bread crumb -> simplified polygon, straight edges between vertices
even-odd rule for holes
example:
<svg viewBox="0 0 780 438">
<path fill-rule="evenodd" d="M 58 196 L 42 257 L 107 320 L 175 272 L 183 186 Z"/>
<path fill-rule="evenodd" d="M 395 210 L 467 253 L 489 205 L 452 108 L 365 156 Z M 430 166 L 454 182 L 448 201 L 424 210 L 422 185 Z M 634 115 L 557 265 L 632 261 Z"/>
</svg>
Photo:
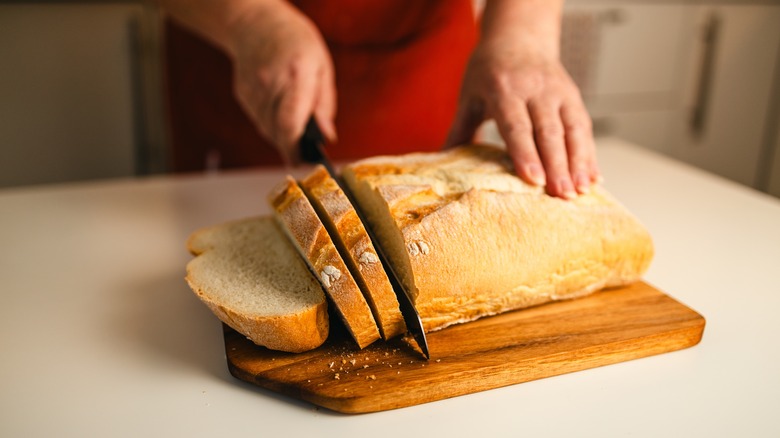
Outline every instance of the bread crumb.
<svg viewBox="0 0 780 438">
<path fill-rule="evenodd" d="M 346 362 L 346 359 L 342 359 L 341 363 L 343 364 L 341 365 L 346 364 L 347 360 Z"/>
<path fill-rule="evenodd" d="M 337 373 L 334 375 L 334 379 L 336 380 L 340 380 L 340 375 L 341 374 Z"/>
<path fill-rule="evenodd" d="M 334 366 L 335 362 L 331 362 L 328 364 L 328 368 L 332 368 Z"/>
<path fill-rule="evenodd" d="M 349 362 L 353 365 L 355 365 L 357 361 L 355 360 L 357 359 L 351 359 Z"/>
<path fill-rule="evenodd" d="M 368 364 L 364 364 L 363 367 L 363 369 L 365 369 L 369 367 L 369 365 Z"/>
<path fill-rule="evenodd" d="M 436 361 L 437 363 L 441 362 L 441 359 L 437 359 Z"/>
<path fill-rule="evenodd" d="M 367 376 L 366 379 L 369 380 L 376 380 L 376 376 L 372 374 L 372 375 Z"/>
</svg>

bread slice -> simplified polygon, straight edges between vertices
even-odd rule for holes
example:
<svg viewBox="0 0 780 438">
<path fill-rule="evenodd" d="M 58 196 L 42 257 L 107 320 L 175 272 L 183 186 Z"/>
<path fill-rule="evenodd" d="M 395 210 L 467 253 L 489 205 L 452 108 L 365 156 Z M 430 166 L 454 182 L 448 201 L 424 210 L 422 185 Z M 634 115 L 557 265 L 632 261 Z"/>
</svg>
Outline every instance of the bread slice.
<svg viewBox="0 0 780 438">
<path fill-rule="evenodd" d="M 186 281 L 195 293 L 219 319 L 259 345 L 276 350 L 299 352 L 316 348 L 326 340 L 329 330 L 327 303 L 322 289 L 276 224 L 271 216 L 237 221 L 202 229 L 192 234 L 187 243 L 188 250 L 196 257 L 187 264 Z"/>
<path fill-rule="evenodd" d="M 318 278 L 335 305 L 337 311 L 360 348 L 365 347 L 379 338 L 379 333 L 377 325 L 365 298 L 308 199 L 294 179 L 288 175 L 283 182 L 272 190 L 268 198 L 288 236 Z"/>
<path fill-rule="evenodd" d="M 510 159 L 502 149 L 485 146 L 467 146 L 436 153 L 423 153 L 392 157 L 378 157 L 362 160 L 346 167 L 342 175 L 361 204 L 388 257 L 412 295 L 427 331 L 489 315 L 557 300 L 578 297 L 606 287 L 623 285 L 638 280 L 650 264 L 653 253 L 652 241 L 646 229 L 600 186 L 593 187 L 590 193 L 569 201 L 547 196 L 541 188 L 528 185 L 515 176 Z"/>
<path fill-rule="evenodd" d="M 346 195 L 331 176 L 324 166 L 318 165 L 300 184 L 329 233 L 346 264 L 364 294 L 376 320 L 383 339 L 389 339 L 407 332 L 399 306 L 399 302 L 368 235 L 353 206 Z"/>
</svg>

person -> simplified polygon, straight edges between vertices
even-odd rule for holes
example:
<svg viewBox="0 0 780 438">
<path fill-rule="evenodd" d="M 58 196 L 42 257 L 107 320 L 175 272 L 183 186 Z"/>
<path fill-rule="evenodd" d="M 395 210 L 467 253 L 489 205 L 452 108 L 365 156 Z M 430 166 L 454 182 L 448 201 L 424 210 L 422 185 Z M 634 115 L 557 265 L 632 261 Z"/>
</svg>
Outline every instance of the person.
<svg viewBox="0 0 780 438">
<path fill-rule="evenodd" d="M 483 121 L 494 118 L 519 177 L 529 183 L 545 187 L 550 195 L 572 200 L 600 178 L 590 119 L 578 89 L 560 62 L 560 31 L 563 0 L 487 0 L 479 7 L 471 0 L 158 0 L 172 19 L 168 28 L 168 70 L 175 160 L 180 171 L 203 167 L 204 156 L 217 157 L 224 167 L 269 164 L 275 154 L 288 164 L 298 161 L 297 143 L 311 115 L 334 146 L 328 148 L 332 158 L 346 160 L 371 155 L 431 150 L 471 142 Z M 221 75 L 209 73 L 209 65 L 223 63 Z M 213 47 L 195 44 L 193 33 L 209 42 Z M 192 159 L 194 147 L 200 148 L 200 158 Z"/>
</svg>

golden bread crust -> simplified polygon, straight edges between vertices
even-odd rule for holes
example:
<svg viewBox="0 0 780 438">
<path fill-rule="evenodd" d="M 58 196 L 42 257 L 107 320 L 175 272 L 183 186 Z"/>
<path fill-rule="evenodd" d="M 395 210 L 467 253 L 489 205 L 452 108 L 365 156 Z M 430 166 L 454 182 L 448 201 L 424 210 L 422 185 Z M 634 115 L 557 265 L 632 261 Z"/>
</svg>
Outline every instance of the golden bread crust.
<svg viewBox="0 0 780 438">
<path fill-rule="evenodd" d="M 510 161 L 504 151 L 487 146 L 465 146 L 438 153 L 369 158 L 346 167 L 343 175 L 361 204 L 373 206 L 370 221 L 376 226 L 394 226 L 396 230 L 383 232 L 383 247 L 391 249 L 393 265 L 403 272 L 404 281 L 411 291 L 427 331 L 489 315 L 557 300 L 581 296 L 605 287 L 622 285 L 638 280 L 648 267 L 653 253 L 652 241 L 646 229 L 600 186 L 594 186 L 589 194 L 567 201 L 545 195 L 543 188 L 527 185 L 514 175 Z"/>
<path fill-rule="evenodd" d="M 324 226 L 303 191 L 293 178 L 289 176 L 269 194 L 269 201 L 275 211 L 278 219 L 286 230 L 288 236 L 316 274 L 324 288 L 333 301 L 347 328 L 361 349 L 370 344 L 380 337 L 376 322 L 366 300 Z"/>
<path fill-rule="evenodd" d="M 343 244 L 342 255 L 362 290 L 372 310 L 383 338 L 388 339 L 405 333 L 406 329 L 396 296 L 367 233 L 349 199 L 324 167 L 320 165 L 315 168 L 300 184 L 323 220 L 329 222 L 331 234 L 336 245 Z"/>
</svg>

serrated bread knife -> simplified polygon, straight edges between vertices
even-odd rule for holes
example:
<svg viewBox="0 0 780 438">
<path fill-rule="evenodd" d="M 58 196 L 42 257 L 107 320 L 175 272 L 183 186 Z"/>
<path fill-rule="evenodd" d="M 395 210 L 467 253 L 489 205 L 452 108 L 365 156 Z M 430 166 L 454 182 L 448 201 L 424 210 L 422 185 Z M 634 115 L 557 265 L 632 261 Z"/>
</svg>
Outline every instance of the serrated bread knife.
<svg viewBox="0 0 780 438">
<path fill-rule="evenodd" d="M 309 120 L 300 141 L 300 152 L 302 160 L 309 163 L 322 164 L 334 179 L 345 194 L 357 213 L 359 219 L 363 224 L 383 266 L 399 302 L 401 312 L 408 330 L 415 340 L 426 360 L 430 358 L 427 340 L 419 314 L 416 309 L 409 293 L 401 282 L 385 254 L 382 247 L 355 198 L 341 178 L 335 171 L 324 150 L 325 139 L 313 115 Z"/>
</svg>

